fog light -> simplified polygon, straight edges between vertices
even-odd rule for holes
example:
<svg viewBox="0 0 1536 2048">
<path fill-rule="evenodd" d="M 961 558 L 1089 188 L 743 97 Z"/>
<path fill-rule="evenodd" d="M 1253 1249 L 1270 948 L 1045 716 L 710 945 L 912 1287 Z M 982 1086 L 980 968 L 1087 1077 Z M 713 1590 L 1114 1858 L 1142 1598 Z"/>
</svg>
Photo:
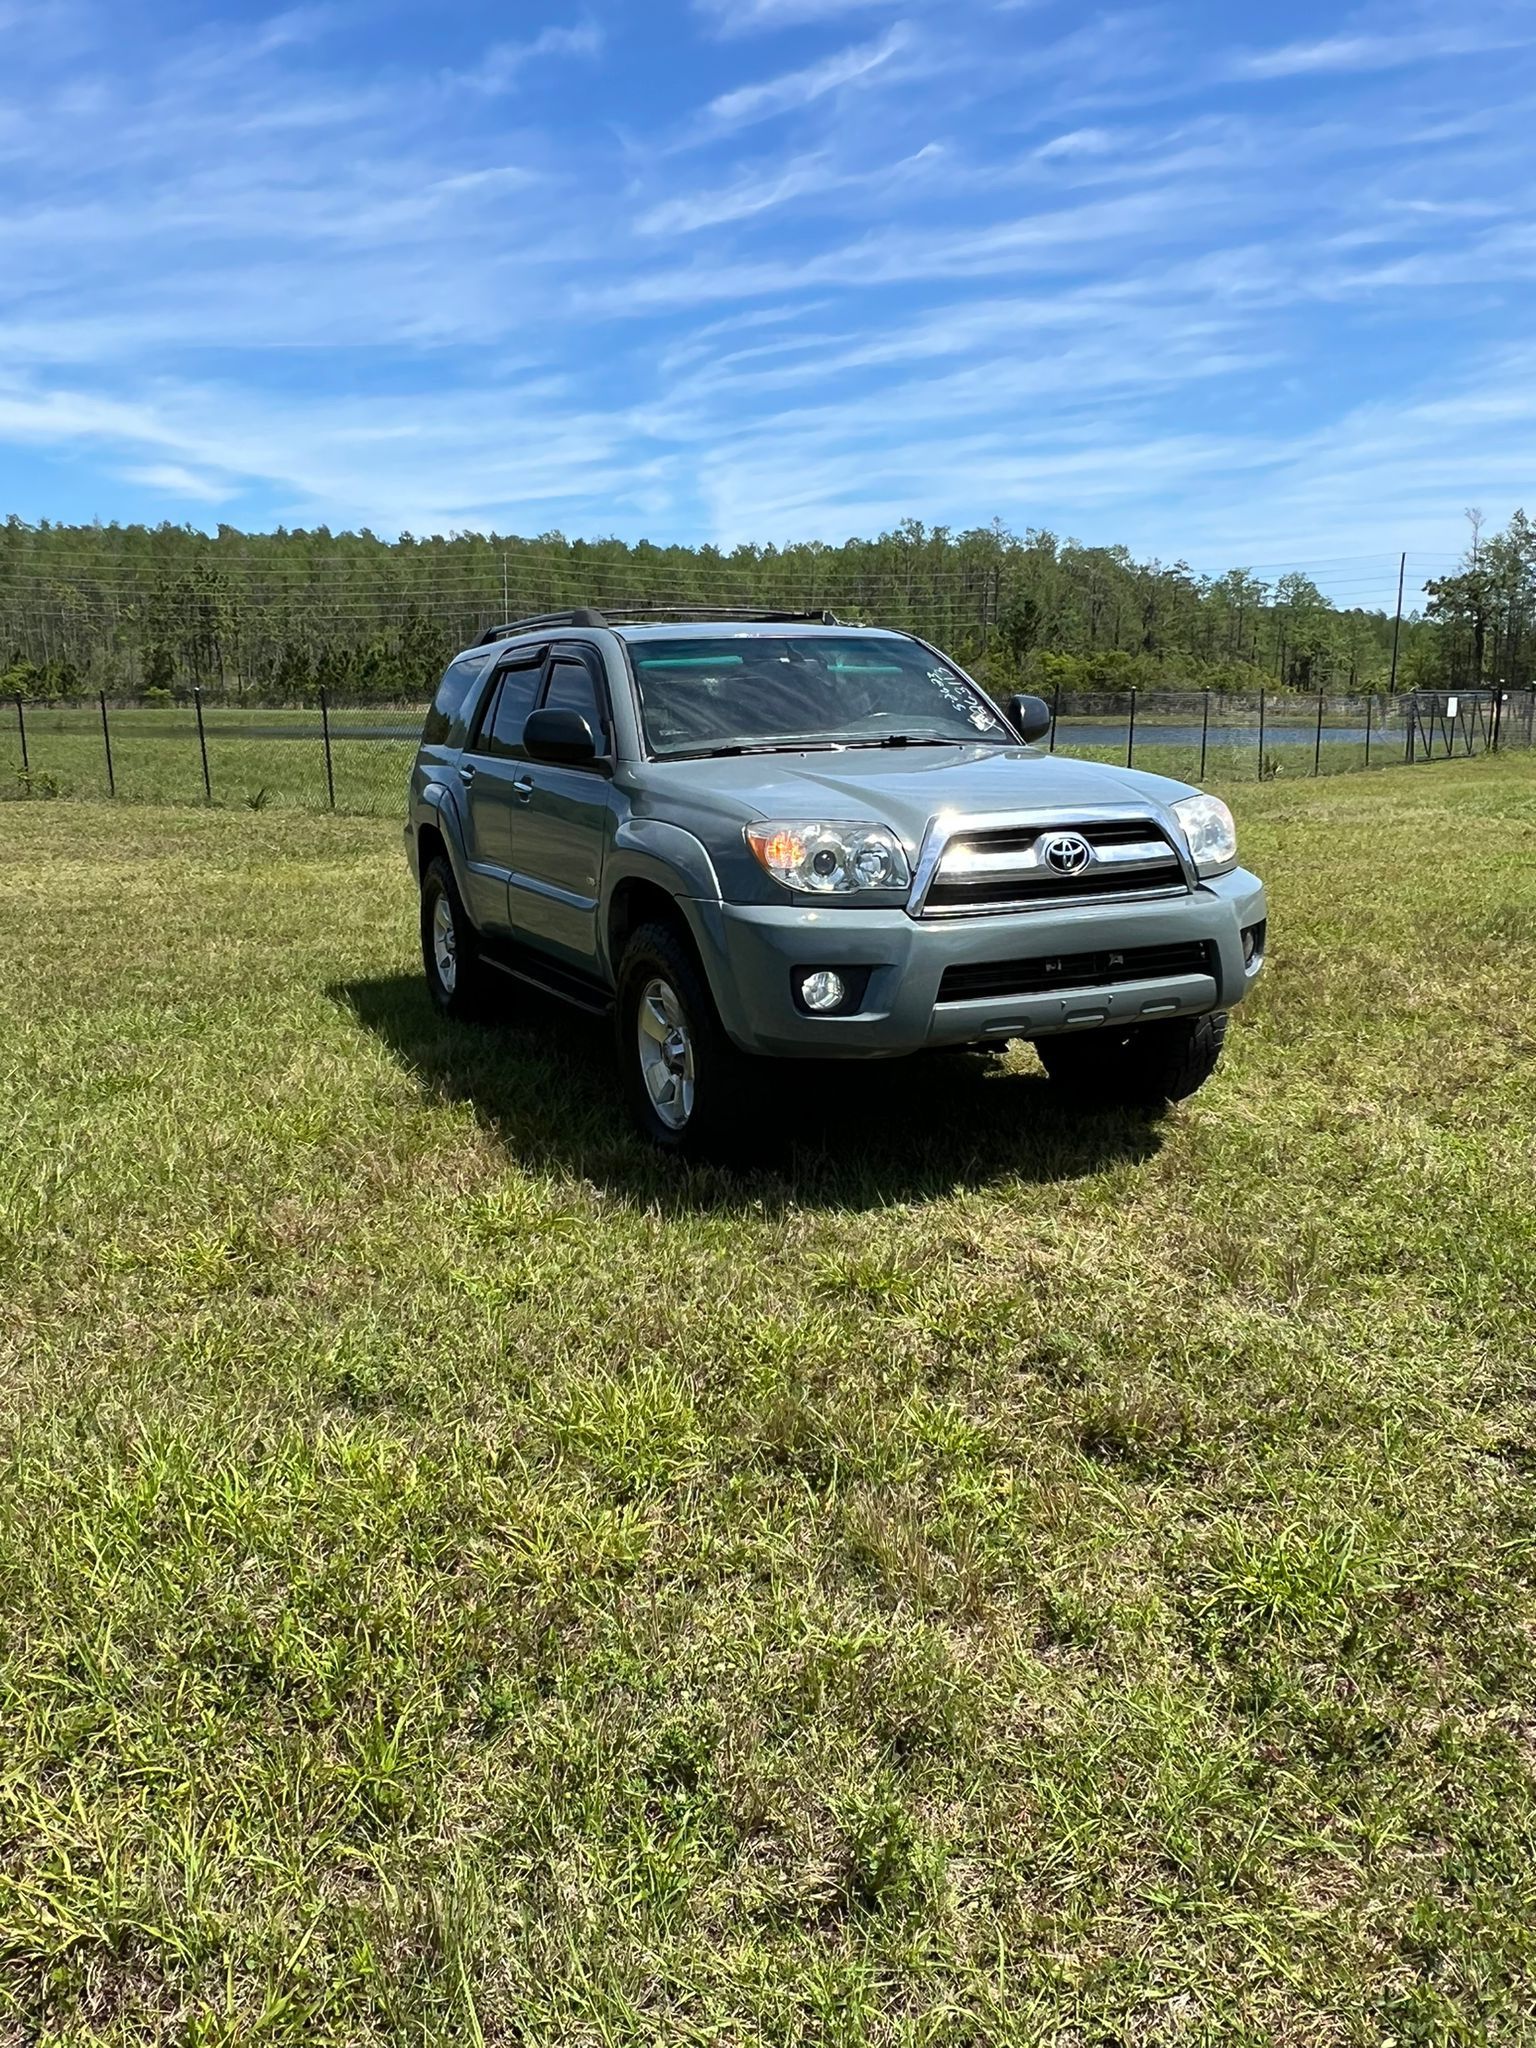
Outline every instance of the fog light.
<svg viewBox="0 0 1536 2048">
<path fill-rule="evenodd" d="M 807 1009 L 816 1012 L 826 1012 L 837 1008 L 844 1000 L 845 986 L 841 976 L 832 970 L 820 970 L 804 975 L 800 985 L 801 997 Z"/>
<path fill-rule="evenodd" d="M 1251 974 L 1263 963 L 1267 926 L 1267 920 L 1242 929 L 1241 936 L 1245 967 Z"/>
</svg>

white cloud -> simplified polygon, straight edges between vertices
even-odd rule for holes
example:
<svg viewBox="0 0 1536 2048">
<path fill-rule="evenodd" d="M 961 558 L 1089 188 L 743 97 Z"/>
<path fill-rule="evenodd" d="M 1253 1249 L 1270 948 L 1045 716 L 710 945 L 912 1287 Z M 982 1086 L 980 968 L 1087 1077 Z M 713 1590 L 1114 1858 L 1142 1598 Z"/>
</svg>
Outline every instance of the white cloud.
<svg viewBox="0 0 1536 2048">
<path fill-rule="evenodd" d="M 1370 403 L 1324 421 L 1281 422 L 1269 433 L 1230 429 L 1164 435 L 1136 428 L 1135 417 L 1092 391 L 1082 409 L 1049 406 L 1023 415 L 1003 443 L 973 411 L 947 419 L 934 410 L 905 414 L 899 441 L 882 436 L 868 411 L 815 410 L 721 438 L 701 464 L 714 538 L 723 547 L 744 539 L 837 538 L 889 526 L 916 509 L 928 522 L 975 524 L 983 507 L 1014 523 L 1042 523 L 1153 554 L 1175 546 L 1199 567 L 1218 569 L 1237 561 L 1318 563 L 1370 542 L 1377 548 L 1384 592 L 1400 546 L 1458 551 L 1462 505 L 1482 501 L 1497 522 L 1528 494 L 1536 446 L 1536 354 L 1496 352 L 1471 367 L 1460 388 L 1395 405 Z M 1181 497 L 1180 523 L 1170 532 L 1169 491 Z"/>
<path fill-rule="evenodd" d="M 0 435 L 20 443 L 53 444 L 92 438 L 115 443 L 154 443 L 160 435 L 153 409 L 139 402 L 125 402 L 111 397 L 61 388 L 39 389 L 11 377 L 0 385 Z"/>
<path fill-rule="evenodd" d="M 500 94 L 516 82 L 528 67 L 546 58 L 591 58 L 603 49 L 604 37 L 600 26 L 589 20 L 572 27 L 548 27 L 527 41 L 503 41 L 492 46 L 474 69 L 455 74 L 453 82 L 462 87 L 488 95 Z"/>
<path fill-rule="evenodd" d="M 1259 78 L 1280 78 L 1314 72 L 1374 69 L 1409 60 L 1405 45 L 1380 36 L 1340 36 L 1257 51 L 1237 60 L 1232 69 L 1237 75 Z"/>
<path fill-rule="evenodd" d="M 237 494 L 233 485 L 197 473 L 184 466 L 172 464 L 154 464 L 142 467 L 130 467 L 121 472 L 125 479 L 171 496 L 211 504 L 223 502 Z"/>
<path fill-rule="evenodd" d="M 819 155 L 793 160 L 778 169 L 765 164 L 730 184 L 675 197 L 651 208 L 636 221 L 637 232 L 647 235 L 683 234 L 748 218 L 771 210 L 791 199 L 825 186 L 829 176 L 826 157 Z"/>
<path fill-rule="evenodd" d="M 31 387 L 13 380 L 0 389 L 0 437 L 43 445 L 82 442 L 159 459 L 132 464 L 139 480 L 174 497 L 190 495 L 186 480 L 225 476 L 234 487 L 262 485 L 278 494 L 285 514 L 444 532 L 476 507 L 526 507 L 554 521 L 563 508 L 607 494 L 621 511 L 636 492 L 654 482 L 655 462 L 624 455 L 633 427 L 624 411 L 596 412 L 577 406 L 559 384 L 546 379 L 445 389 L 425 382 L 385 409 L 373 400 L 251 398 L 235 386 L 158 383 L 130 401 L 110 401 L 71 387 Z M 495 417 L 500 432 L 487 435 L 486 418 Z"/>
<path fill-rule="evenodd" d="M 236 28 L 226 21 L 200 29 L 173 51 L 166 64 L 166 76 L 184 90 L 213 90 L 221 81 L 240 78 L 269 58 L 285 55 L 314 43 L 340 24 L 342 16 L 333 4 L 297 5 Z"/>
<path fill-rule="evenodd" d="M 1112 84 L 1118 96 L 1169 60 L 1170 48 L 1166 23 L 1160 9 L 1137 11 L 1121 9 L 1094 14 L 1057 40 L 1037 43 L 1026 52 L 1026 75 L 1037 78 L 1046 75 L 1065 76 L 1078 94 Z"/>
<path fill-rule="evenodd" d="M 636 222 L 637 231 L 650 236 L 684 235 L 703 229 L 754 219 L 804 198 L 824 204 L 862 194 L 867 203 L 888 204 L 895 193 L 941 171 L 947 154 L 940 146 L 930 143 L 907 157 L 857 170 L 837 167 L 829 152 L 822 151 L 776 165 L 770 160 L 755 165 L 730 183 L 681 194 L 651 207 Z"/>
<path fill-rule="evenodd" d="M 1104 156 L 1116 147 L 1116 139 L 1111 132 L 1101 128 L 1083 128 L 1063 133 L 1038 148 L 1035 154 L 1042 159 Z"/>
<path fill-rule="evenodd" d="M 846 87 L 861 84 L 888 65 L 911 41 L 906 26 L 898 24 L 876 41 L 850 47 L 809 67 L 734 89 L 710 101 L 707 111 L 718 131 L 734 129 L 807 106 Z"/>
<path fill-rule="evenodd" d="M 1330 35 L 1312 43 L 1285 43 L 1276 49 L 1255 49 L 1233 61 L 1232 78 L 1303 78 L 1307 72 L 1378 72 L 1413 61 L 1418 50 L 1412 38 L 1381 35 Z"/>
<path fill-rule="evenodd" d="M 1439 22 L 1425 29 L 1409 29 L 1398 32 L 1343 34 L 1237 54 L 1225 68 L 1230 77 L 1257 80 L 1296 78 L 1312 74 L 1371 72 L 1398 69 L 1464 56 L 1517 47 L 1532 41 L 1532 30 L 1511 34 L 1499 27 L 1496 17 L 1475 17 Z"/>
<path fill-rule="evenodd" d="M 815 287 L 867 293 L 876 286 L 933 285 L 997 277 L 1046 279 L 1118 250 L 1136 252 L 1174 218 L 1191 227 L 1221 214 L 1227 202 L 1211 186 L 1170 184 L 1139 189 L 1080 205 L 1019 214 L 974 229 L 887 227 L 799 258 L 791 254 L 750 261 L 694 260 L 611 280 L 577 281 L 567 305 L 576 314 L 621 318 L 774 296 Z"/>
<path fill-rule="evenodd" d="M 1498 519 L 1527 492 L 1536 452 L 1536 362 L 1527 350 L 1488 356 L 1454 388 L 1253 433 L 1229 409 L 1223 431 L 1149 431 L 1126 400 L 1181 376 L 1207 389 L 1225 358 L 1203 352 L 1200 332 L 1171 333 L 1162 355 L 1137 348 L 1131 321 L 1111 349 L 1090 341 L 1040 353 L 1006 345 L 1007 307 L 998 306 L 991 347 L 964 375 L 867 388 L 859 398 L 744 418 L 738 395 L 723 393 L 719 412 L 669 421 L 677 454 L 639 455 L 637 441 L 660 423 L 622 408 L 589 411 L 558 387 L 433 390 L 424 385 L 395 404 L 250 401 L 233 387 L 158 386 L 141 401 L 110 402 L 70 389 L 0 393 L 0 434 L 143 448 L 153 455 L 128 473 L 165 497 L 213 502 L 240 486 L 270 486 L 285 516 L 433 532 L 466 525 L 560 523 L 601 501 L 618 529 L 674 523 L 697 487 L 704 531 L 720 543 L 875 531 L 910 513 L 963 526 L 993 512 L 1166 553 L 1171 543 L 1202 565 L 1328 556 L 1380 535 L 1387 545 L 1427 546 L 1456 531 L 1462 503 L 1480 499 Z M 1168 492 L 1185 497 L 1176 532 L 1169 534 Z M 885 431 L 891 413 L 903 422 L 896 438 Z M 488 414 L 503 432 L 486 437 Z"/>
<path fill-rule="evenodd" d="M 428 193 L 444 196 L 480 193 L 503 193 L 524 188 L 539 181 L 537 175 L 525 166 L 507 164 L 492 166 L 434 179 L 426 189 Z"/>
<path fill-rule="evenodd" d="M 695 11 L 710 20 L 720 33 L 730 35 L 828 21 L 877 6 L 893 8 L 899 0 L 694 0 Z"/>
</svg>

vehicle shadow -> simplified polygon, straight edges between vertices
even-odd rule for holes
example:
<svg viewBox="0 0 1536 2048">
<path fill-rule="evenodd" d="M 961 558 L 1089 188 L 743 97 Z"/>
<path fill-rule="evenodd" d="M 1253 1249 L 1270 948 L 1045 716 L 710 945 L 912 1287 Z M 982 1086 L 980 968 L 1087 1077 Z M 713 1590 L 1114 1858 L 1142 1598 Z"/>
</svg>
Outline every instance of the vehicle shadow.
<svg viewBox="0 0 1536 2048">
<path fill-rule="evenodd" d="M 1064 1104 L 1039 1074 L 1007 1071 L 998 1060 L 974 1054 L 933 1054 L 886 1062 L 762 1062 L 758 1091 L 745 1108 L 740 1144 L 724 1164 L 688 1167 L 658 1154 L 632 1131 L 620 1095 L 608 1026 L 528 989 L 513 991 L 508 1021 L 479 1025 L 448 1023 L 435 1014 L 419 976 L 400 974 L 341 982 L 326 991 L 378 1039 L 432 1100 L 466 1103 L 507 1154 L 525 1165 L 574 1173 L 637 1203 L 666 1211 L 752 1209 L 791 1203 L 857 1210 L 1011 1180 L 1041 1185 L 1083 1178 L 1113 1165 L 1147 1161 L 1163 1142 L 1158 1118 L 1127 1111 L 1086 1111 Z"/>
</svg>

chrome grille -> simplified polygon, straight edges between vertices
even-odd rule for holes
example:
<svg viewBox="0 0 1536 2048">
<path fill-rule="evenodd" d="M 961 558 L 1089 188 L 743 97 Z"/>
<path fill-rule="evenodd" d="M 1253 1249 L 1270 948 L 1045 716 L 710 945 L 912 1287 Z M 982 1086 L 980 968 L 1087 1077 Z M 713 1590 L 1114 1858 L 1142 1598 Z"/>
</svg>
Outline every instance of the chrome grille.
<svg viewBox="0 0 1536 2048">
<path fill-rule="evenodd" d="M 1149 818 L 1075 819 L 954 829 L 945 842 L 920 905 L 921 915 L 952 915 L 1138 895 L 1185 891 L 1188 885 L 1179 853 L 1158 823 Z M 1093 860 L 1077 875 L 1062 875 L 1040 859 L 1040 843 L 1063 831 L 1082 837 L 1092 849 Z"/>
</svg>

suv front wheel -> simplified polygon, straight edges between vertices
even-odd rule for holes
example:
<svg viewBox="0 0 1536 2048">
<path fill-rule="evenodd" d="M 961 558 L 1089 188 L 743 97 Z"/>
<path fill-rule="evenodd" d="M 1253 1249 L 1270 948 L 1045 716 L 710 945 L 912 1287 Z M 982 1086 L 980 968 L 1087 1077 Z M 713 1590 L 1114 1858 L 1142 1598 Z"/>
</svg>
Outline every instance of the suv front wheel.
<svg viewBox="0 0 1536 2048">
<path fill-rule="evenodd" d="M 1193 1018 L 1175 1019 L 1131 1027 L 1108 1027 L 1037 1039 L 1035 1048 L 1051 1080 L 1079 1100 L 1155 1110 L 1194 1094 L 1210 1077 L 1218 1063 L 1227 1029 L 1227 1013 L 1216 1012 Z"/>
<path fill-rule="evenodd" d="M 616 1047 L 624 1089 L 641 1131 L 663 1150 L 696 1155 L 718 1149 L 738 1128 L 745 1106 L 745 1059 L 726 1036 L 691 945 L 669 924 L 653 923 L 638 928 L 625 945 L 618 973 L 615 1011 Z"/>
</svg>

